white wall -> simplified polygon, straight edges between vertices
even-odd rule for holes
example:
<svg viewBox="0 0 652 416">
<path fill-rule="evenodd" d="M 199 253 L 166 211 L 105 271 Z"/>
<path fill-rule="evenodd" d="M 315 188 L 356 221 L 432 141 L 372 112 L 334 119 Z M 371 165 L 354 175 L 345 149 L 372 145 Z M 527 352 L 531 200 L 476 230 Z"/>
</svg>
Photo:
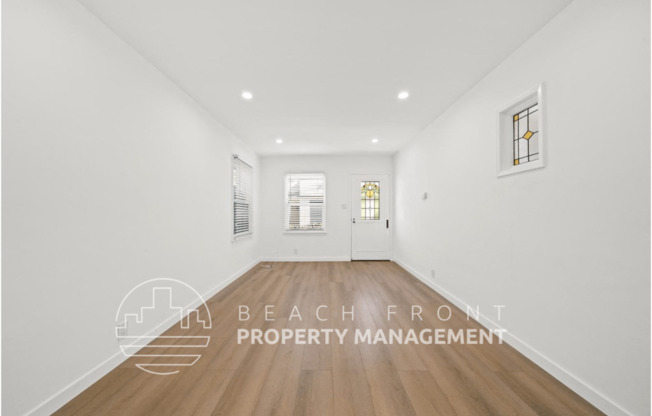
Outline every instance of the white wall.
<svg viewBox="0 0 652 416">
<path fill-rule="evenodd" d="M 254 237 L 232 243 L 230 236 L 230 155 L 237 152 L 257 168 L 257 157 L 180 90 L 76 2 L 67 0 L 14 0 L 3 2 L 3 327 L 2 363 L 3 414 L 23 415 L 119 351 L 113 331 L 115 314 L 122 297 L 138 283 L 157 276 L 181 279 L 203 294 L 244 270 L 257 259 L 257 229 Z"/>
<path fill-rule="evenodd" d="M 395 257 L 424 278 L 435 268 L 434 284 L 469 305 L 477 305 L 493 319 L 491 304 L 506 304 L 501 325 L 514 335 L 513 342 L 553 373 L 612 415 L 627 411 L 638 415 L 650 414 L 650 266 L 650 79 L 649 2 L 645 0 L 577 0 L 453 105 L 395 157 L 396 210 Z M 548 165 L 543 169 L 500 178 L 495 176 L 495 140 L 498 110 L 541 81 L 545 82 Z M 426 190 L 431 196 L 423 202 L 418 195 Z"/>
<path fill-rule="evenodd" d="M 261 221 L 260 253 L 263 259 L 292 261 L 301 260 L 346 260 L 351 258 L 351 175 L 356 173 L 383 174 L 392 174 L 393 161 L 391 156 L 334 156 L 277 156 L 261 157 L 261 186 L 260 197 L 265 211 Z M 327 195 L 326 216 L 327 233 L 323 234 L 284 234 L 284 182 L 286 173 L 321 172 L 326 173 L 326 191 Z M 343 209 L 341 204 L 346 204 L 347 208 Z"/>
</svg>

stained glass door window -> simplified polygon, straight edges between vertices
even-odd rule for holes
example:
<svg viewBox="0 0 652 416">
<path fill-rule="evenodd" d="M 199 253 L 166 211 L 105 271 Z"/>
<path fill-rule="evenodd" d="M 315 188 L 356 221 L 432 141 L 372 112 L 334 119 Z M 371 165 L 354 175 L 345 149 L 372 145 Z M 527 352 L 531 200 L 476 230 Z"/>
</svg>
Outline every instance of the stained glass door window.
<svg viewBox="0 0 652 416">
<path fill-rule="evenodd" d="M 366 182 L 361 182 L 361 220 L 380 220 L 380 181 L 368 181 Z"/>
<path fill-rule="evenodd" d="M 539 159 L 539 150 L 538 139 L 539 123 L 538 102 L 513 116 L 513 165 L 519 165 Z"/>
</svg>

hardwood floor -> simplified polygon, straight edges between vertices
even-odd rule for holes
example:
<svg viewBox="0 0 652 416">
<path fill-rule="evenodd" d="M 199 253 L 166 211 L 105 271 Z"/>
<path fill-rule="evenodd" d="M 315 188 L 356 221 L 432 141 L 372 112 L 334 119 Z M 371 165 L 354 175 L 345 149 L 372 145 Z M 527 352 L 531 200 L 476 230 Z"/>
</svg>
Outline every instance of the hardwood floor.
<svg viewBox="0 0 652 416">
<path fill-rule="evenodd" d="M 207 302 L 213 319 L 210 344 L 196 364 L 170 376 L 152 375 L 135 368 L 133 359 L 128 360 L 60 409 L 56 415 L 435 415 L 593 415 L 602 413 L 506 344 L 396 345 L 354 343 L 352 338 L 346 338 L 344 343 L 252 345 L 248 342 L 237 345 L 236 329 L 330 328 L 354 330 L 378 329 L 481 328 L 476 322 L 466 320 L 466 315 L 393 262 L 342 262 L 338 263 L 279 263 L 268 269 L 260 264 Z M 442 322 L 435 312 L 440 305 L 449 305 L 453 311 L 452 319 Z M 423 306 L 423 322 L 410 319 L 411 304 Z M 238 321 L 238 305 L 249 305 L 251 318 L 243 322 Z M 348 309 L 355 306 L 355 321 L 341 319 L 342 305 Z M 274 321 L 264 322 L 264 305 L 274 305 Z M 319 305 L 327 305 L 321 316 L 328 316 L 330 321 L 320 322 L 314 312 Z M 298 307 L 303 320 L 289 319 L 294 304 Z M 396 305 L 397 314 L 387 321 L 387 305 Z M 176 325 L 164 335 L 179 334 Z"/>
</svg>

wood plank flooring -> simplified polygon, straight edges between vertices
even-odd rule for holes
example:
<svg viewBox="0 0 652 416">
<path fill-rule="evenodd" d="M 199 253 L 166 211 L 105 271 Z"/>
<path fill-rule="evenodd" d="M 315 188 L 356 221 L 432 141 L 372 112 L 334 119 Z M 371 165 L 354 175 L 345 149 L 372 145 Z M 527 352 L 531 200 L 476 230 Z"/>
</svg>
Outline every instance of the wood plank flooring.
<svg viewBox="0 0 652 416">
<path fill-rule="evenodd" d="M 270 269 L 260 264 L 207 302 L 212 316 L 211 343 L 195 365 L 170 376 L 152 375 L 135 368 L 133 359 L 129 359 L 60 409 L 56 415 L 446 415 L 594 415 L 602 413 L 508 345 L 490 344 L 412 345 L 354 344 L 351 332 L 357 329 L 375 329 L 482 328 L 476 322 L 466 320 L 466 315 L 396 264 L 389 262 L 334 262 L 330 263 L 275 263 Z M 237 344 L 237 328 L 283 329 L 314 328 L 348 329 L 350 333 L 344 344 L 297 345 L 293 343 L 269 345 Z M 453 311 L 452 319 L 443 322 L 434 313 L 440 305 L 449 305 Z M 238 308 L 240 304 L 249 306 L 251 319 L 243 322 L 238 321 Z M 355 308 L 355 321 L 340 319 L 343 304 L 349 310 L 352 304 Z M 411 305 L 423 306 L 422 321 L 409 319 Z M 274 321 L 264 322 L 264 305 L 274 305 Z M 330 321 L 319 321 L 314 311 L 319 305 L 328 305 L 322 312 Z M 391 321 L 387 321 L 387 305 L 396 305 L 396 314 Z M 295 304 L 303 318 L 288 320 Z M 176 326 L 167 331 L 165 335 L 179 334 Z"/>
</svg>

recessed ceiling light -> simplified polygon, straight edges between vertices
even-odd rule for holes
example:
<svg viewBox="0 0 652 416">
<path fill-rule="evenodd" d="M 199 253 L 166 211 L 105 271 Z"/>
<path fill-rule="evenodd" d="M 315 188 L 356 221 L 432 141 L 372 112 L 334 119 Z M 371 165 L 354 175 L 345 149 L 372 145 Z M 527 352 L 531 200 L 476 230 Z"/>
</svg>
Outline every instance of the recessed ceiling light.
<svg viewBox="0 0 652 416">
<path fill-rule="evenodd" d="M 282 144 L 283 142 L 284 141 L 280 138 L 278 138 L 275 140 L 277 144 Z"/>
<path fill-rule="evenodd" d="M 249 91 L 243 91 L 241 94 L 242 98 L 246 100 L 251 100 L 253 98 L 253 94 Z"/>
<path fill-rule="evenodd" d="M 407 91 L 400 91 L 398 95 L 398 99 L 403 100 L 407 99 L 409 96 L 409 92 Z"/>
<path fill-rule="evenodd" d="M 378 138 L 374 138 L 370 141 L 375 144 L 378 143 L 379 139 L 378 141 Z"/>
</svg>

